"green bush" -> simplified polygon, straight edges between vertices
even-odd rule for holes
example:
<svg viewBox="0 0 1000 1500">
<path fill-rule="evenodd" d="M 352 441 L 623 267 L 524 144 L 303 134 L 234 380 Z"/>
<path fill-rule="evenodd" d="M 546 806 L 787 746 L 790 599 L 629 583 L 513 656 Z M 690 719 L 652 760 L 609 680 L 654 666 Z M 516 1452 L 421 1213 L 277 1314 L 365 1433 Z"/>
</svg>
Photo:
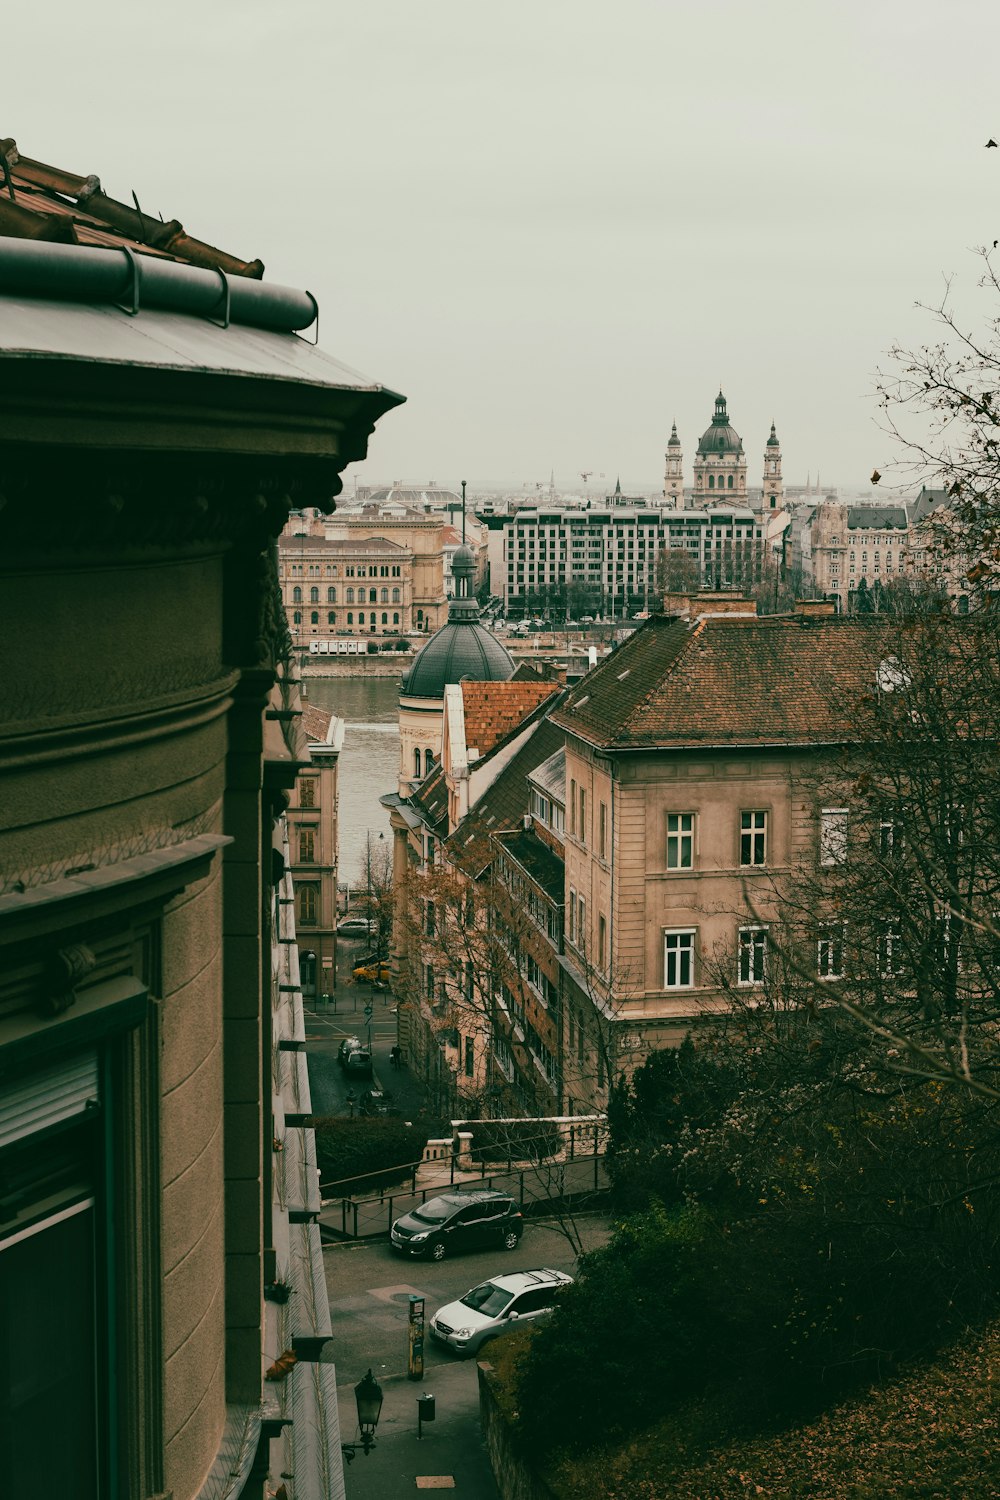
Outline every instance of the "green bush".
<svg viewBox="0 0 1000 1500">
<path fill-rule="evenodd" d="M 309 1121 L 315 1133 L 320 1181 L 326 1196 L 334 1186 L 340 1196 L 351 1197 L 368 1194 L 401 1183 L 420 1159 L 427 1139 L 451 1134 L 449 1122 L 421 1117 L 411 1123 L 395 1118 L 365 1118 L 319 1117 Z"/>
<path fill-rule="evenodd" d="M 472 1125 L 472 1159 L 479 1163 L 502 1163 L 523 1161 L 540 1162 L 557 1154 L 563 1143 L 558 1126 L 547 1120 L 532 1121 L 476 1123 Z"/>
</svg>

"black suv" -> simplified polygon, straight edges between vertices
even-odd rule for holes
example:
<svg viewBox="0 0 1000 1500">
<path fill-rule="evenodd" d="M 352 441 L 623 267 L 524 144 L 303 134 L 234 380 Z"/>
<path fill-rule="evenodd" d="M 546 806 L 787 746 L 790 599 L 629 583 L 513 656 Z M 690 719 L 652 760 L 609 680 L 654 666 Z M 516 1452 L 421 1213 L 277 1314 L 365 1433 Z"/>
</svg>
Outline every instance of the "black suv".
<svg viewBox="0 0 1000 1500">
<path fill-rule="evenodd" d="M 448 1192 L 427 1201 L 393 1223 L 390 1236 L 392 1249 L 413 1256 L 427 1256 L 437 1262 L 455 1252 L 498 1246 L 510 1251 L 517 1248 L 523 1229 L 521 1205 L 507 1193 L 483 1190 L 469 1193 Z"/>
<path fill-rule="evenodd" d="M 370 1052 L 364 1046 L 358 1037 L 350 1037 L 341 1041 L 338 1051 L 338 1060 L 341 1067 L 345 1072 L 368 1076 L 372 1070 L 372 1060 Z"/>
</svg>

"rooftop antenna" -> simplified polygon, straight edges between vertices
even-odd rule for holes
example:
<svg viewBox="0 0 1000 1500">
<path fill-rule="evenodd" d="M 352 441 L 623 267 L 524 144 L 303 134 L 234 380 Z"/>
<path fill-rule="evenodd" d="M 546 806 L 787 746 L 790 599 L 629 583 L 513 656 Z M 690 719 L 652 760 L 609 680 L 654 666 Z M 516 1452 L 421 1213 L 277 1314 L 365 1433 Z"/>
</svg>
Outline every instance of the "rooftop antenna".
<svg viewBox="0 0 1000 1500">
<path fill-rule="evenodd" d="M 466 480 L 461 480 L 462 498 L 462 543 L 464 546 L 466 539 Z"/>
</svg>

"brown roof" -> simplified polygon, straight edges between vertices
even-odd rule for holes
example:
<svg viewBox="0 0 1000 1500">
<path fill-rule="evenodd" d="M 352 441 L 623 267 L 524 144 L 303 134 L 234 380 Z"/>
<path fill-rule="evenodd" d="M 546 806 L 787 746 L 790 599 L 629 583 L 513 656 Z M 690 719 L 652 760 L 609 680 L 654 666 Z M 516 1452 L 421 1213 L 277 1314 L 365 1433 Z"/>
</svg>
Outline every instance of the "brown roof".
<svg viewBox="0 0 1000 1500">
<path fill-rule="evenodd" d="M 463 680 L 461 684 L 464 713 L 466 746 L 484 755 L 521 722 L 542 702 L 557 692 L 557 683 L 525 681 L 479 682 Z"/>
<path fill-rule="evenodd" d="M 874 690 L 878 663 L 891 648 L 890 628 L 871 620 L 787 617 L 740 620 L 723 617 L 703 619 L 695 624 L 669 616 L 655 616 L 573 687 L 553 715 L 554 722 L 597 747 L 621 748 L 831 743 L 852 736 L 853 709 Z"/>
<path fill-rule="evenodd" d="M 555 904 L 563 906 L 565 898 L 565 863 L 546 843 L 540 839 L 534 830 L 521 828 L 496 835 L 496 842 L 512 855 L 526 873 Z"/>
<path fill-rule="evenodd" d="M 137 202 L 127 205 L 104 194 L 97 176 L 83 176 L 21 156 L 13 138 L 0 139 L 0 236 L 108 248 L 127 247 L 146 255 L 260 280 L 265 269 L 260 259 L 248 262 L 190 236 L 177 220 L 164 221 L 161 215 L 141 208 Z"/>
<path fill-rule="evenodd" d="M 310 703 L 302 703 L 302 725 L 309 741 L 315 743 L 325 742 L 333 718 L 333 714 Z"/>
<path fill-rule="evenodd" d="M 448 790 L 443 768 L 440 762 L 435 762 L 431 770 L 410 794 L 409 801 L 414 806 L 430 829 L 443 839 L 447 836 Z"/>
</svg>

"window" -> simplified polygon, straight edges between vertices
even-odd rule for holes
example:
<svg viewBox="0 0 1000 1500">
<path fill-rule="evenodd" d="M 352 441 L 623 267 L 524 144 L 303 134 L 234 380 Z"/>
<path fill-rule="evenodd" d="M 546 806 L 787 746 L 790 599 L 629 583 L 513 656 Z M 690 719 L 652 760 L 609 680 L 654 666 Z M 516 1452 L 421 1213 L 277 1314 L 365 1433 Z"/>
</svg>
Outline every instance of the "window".
<svg viewBox="0 0 1000 1500">
<path fill-rule="evenodd" d="M 301 624 L 302 618 L 301 611 L 295 611 L 293 614 L 293 623 L 297 625 Z"/>
<path fill-rule="evenodd" d="M 421 775 L 421 752 L 419 748 L 415 748 L 413 753 L 414 767 L 414 777 L 419 779 Z"/>
<path fill-rule="evenodd" d="M 392 590 L 392 597 L 391 602 L 397 605 L 400 601 L 400 591 L 398 587 L 394 587 Z"/>
<path fill-rule="evenodd" d="M 352 626 L 354 623 L 354 616 L 352 611 L 348 611 L 347 616 L 347 622 L 348 626 Z"/>
<path fill-rule="evenodd" d="M 378 590 L 372 587 L 369 591 L 369 603 L 374 604 L 378 602 Z"/>
<path fill-rule="evenodd" d="M 818 938 L 817 951 L 817 974 L 820 979 L 832 979 L 844 977 L 845 928 L 842 923 L 823 931 Z"/>
<path fill-rule="evenodd" d="M 313 829 L 299 829 L 299 863 L 315 863 L 315 837 Z"/>
<path fill-rule="evenodd" d="M 881 857 L 885 860 L 897 860 L 902 857 L 904 845 L 904 829 L 902 824 L 895 821 L 890 814 L 883 814 L 880 820 L 879 833 L 879 845 Z"/>
<path fill-rule="evenodd" d="M 346 590 L 346 602 L 353 604 L 355 601 L 355 592 L 353 587 L 348 587 Z"/>
<path fill-rule="evenodd" d="M 296 585 L 293 589 L 292 594 L 292 601 L 297 604 L 302 603 L 303 599 L 302 590 L 300 586 Z"/>
<path fill-rule="evenodd" d="M 586 913 L 586 899 L 581 895 L 577 895 L 577 920 L 575 945 L 581 953 L 585 953 L 587 936 Z"/>
<path fill-rule="evenodd" d="M 693 987 L 693 964 L 695 933 L 692 929 L 684 931 L 665 931 L 664 936 L 664 988 L 668 989 Z"/>
<path fill-rule="evenodd" d="M 312 625 L 319 625 L 319 612 L 314 610 L 310 615 L 310 620 Z"/>
<path fill-rule="evenodd" d="M 331 586 L 327 590 L 327 603 L 336 603 L 336 588 Z"/>
<path fill-rule="evenodd" d="M 315 925 L 317 920 L 318 904 L 318 887 L 313 884 L 305 884 L 298 887 L 297 892 L 299 898 L 298 907 L 298 921 L 304 925 Z"/>
<path fill-rule="evenodd" d="M 580 786 L 579 793 L 579 834 L 580 842 L 586 844 L 586 792 L 584 788 Z"/>
<path fill-rule="evenodd" d="M 433 866 L 435 862 L 436 848 L 436 840 L 433 835 L 425 834 L 425 861 L 428 866 Z"/>
<path fill-rule="evenodd" d="M 607 922 L 604 914 L 599 914 L 598 919 L 597 962 L 599 970 L 605 971 L 607 964 Z"/>
<path fill-rule="evenodd" d="M 388 588 L 383 587 L 380 591 L 380 603 L 389 603 L 389 593 Z"/>
<path fill-rule="evenodd" d="M 429 1002 L 433 1003 L 435 996 L 435 972 L 432 964 L 425 964 L 425 992 L 426 998 Z"/>
<path fill-rule="evenodd" d="M 678 814 L 667 814 L 667 869 L 684 869 L 691 868 L 693 863 L 693 843 L 694 813 Z"/>
<path fill-rule="evenodd" d="M 299 779 L 299 803 L 301 807 L 315 807 L 315 777 L 306 776 Z"/>
<path fill-rule="evenodd" d="M 436 912 L 434 900 L 429 900 L 425 902 L 425 909 L 424 932 L 426 936 L 433 937 L 436 933 Z"/>
<path fill-rule="evenodd" d="M 571 834 L 575 835 L 577 831 L 577 785 L 575 780 L 571 778 L 570 787 L 570 830 Z"/>
<path fill-rule="evenodd" d="M 429 774 L 432 768 L 434 760 L 433 754 L 431 748 L 426 748 L 424 752 L 424 771 L 425 775 Z"/>
<path fill-rule="evenodd" d="M 878 966 L 880 977 L 888 979 L 899 975 L 901 966 L 901 930 L 898 922 L 894 921 L 883 922 L 878 941 Z"/>
<path fill-rule="evenodd" d="M 336 626 L 336 614 L 332 611 L 328 611 L 327 622 L 329 626 Z"/>
<path fill-rule="evenodd" d="M 598 851 L 601 859 L 605 859 L 607 852 L 607 805 L 602 801 L 599 808 L 599 847 Z"/>
<path fill-rule="evenodd" d="M 738 984 L 743 985 L 755 985 L 763 983 L 765 975 L 765 965 L 767 941 L 767 929 L 756 927 L 754 928 L 740 928 L 738 936 Z"/>
<path fill-rule="evenodd" d="M 740 866 L 763 866 L 766 861 L 766 829 L 767 815 L 765 811 L 742 811 L 741 819 Z"/>
<path fill-rule="evenodd" d="M 314 586 L 310 588 L 310 603 L 319 603 L 319 588 Z"/>
<path fill-rule="evenodd" d="M 471 1078 L 474 1074 L 474 1057 L 475 1049 L 474 1038 L 470 1037 L 464 1038 L 464 1070 L 465 1076 Z"/>
<path fill-rule="evenodd" d="M 823 808 L 820 817 L 820 863 L 824 866 L 830 867 L 842 864 L 846 861 L 848 828 L 848 810 L 844 808 Z"/>
</svg>

